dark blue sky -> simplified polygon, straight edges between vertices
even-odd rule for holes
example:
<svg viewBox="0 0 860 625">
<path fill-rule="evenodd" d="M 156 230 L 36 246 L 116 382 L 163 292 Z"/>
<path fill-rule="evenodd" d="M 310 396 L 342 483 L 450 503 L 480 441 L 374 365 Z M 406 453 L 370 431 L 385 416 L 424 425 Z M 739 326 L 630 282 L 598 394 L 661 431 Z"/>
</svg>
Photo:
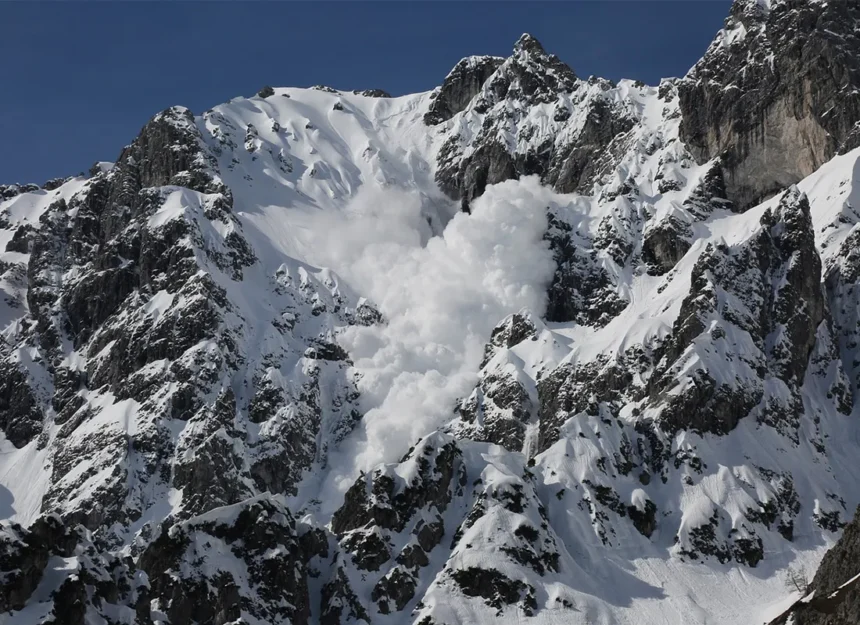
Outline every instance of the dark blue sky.
<svg viewBox="0 0 860 625">
<path fill-rule="evenodd" d="M 660 77 L 682 75 L 701 55 L 728 13 L 730 0 L 627 1 L 557 2 L 315 2 L 311 3 L 263 2 L 104 2 L 70 3 L 0 2 L 0 182 L 37 182 L 86 170 L 95 160 L 113 160 L 151 115 L 168 106 L 181 103 L 197 113 L 238 95 L 251 95 L 263 86 L 308 86 L 321 83 L 344 89 L 376 87 L 398 94 L 427 90 L 437 85 L 460 58 L 472 54 L 507 55 L 521 32 L 530 32 L 582 76 L 595 74 L 614 79 L 629 77 L 656 83 Z"/>
</svg>

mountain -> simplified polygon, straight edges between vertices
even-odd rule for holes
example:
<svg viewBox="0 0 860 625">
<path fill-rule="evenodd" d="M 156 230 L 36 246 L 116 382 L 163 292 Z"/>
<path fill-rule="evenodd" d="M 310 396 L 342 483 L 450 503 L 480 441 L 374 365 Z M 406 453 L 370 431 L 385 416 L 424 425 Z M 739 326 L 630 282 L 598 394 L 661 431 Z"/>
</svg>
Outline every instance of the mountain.
<svg viewBox="0 0 860 625">
<path fill-rule="evenodd" d="M 525 34 L 508 57 L 463 58 L 433 91 L 394 98 L 379 90 L 270 88 L 195 115 L 181 106 L 158 113 L 114 162 L 96 163 L 88 176 L 0 187 L 0 603 L 1 623 L 444 624 L 499 622 L 619 624 L 763 624 L 791 611 L 796 623 L 843 625 L 856 621 L 856 521 L 848 526 L 860 498 L 860 225 L 860 5 L 823 0 L 737 0 L 716 40 L 686 76 L 654 85 L 581 76 Z M 816 570 L 813 599 L 847 588 L 836 612 L 824 613 L 784 586 L 785 571 Z"/>
</svg>

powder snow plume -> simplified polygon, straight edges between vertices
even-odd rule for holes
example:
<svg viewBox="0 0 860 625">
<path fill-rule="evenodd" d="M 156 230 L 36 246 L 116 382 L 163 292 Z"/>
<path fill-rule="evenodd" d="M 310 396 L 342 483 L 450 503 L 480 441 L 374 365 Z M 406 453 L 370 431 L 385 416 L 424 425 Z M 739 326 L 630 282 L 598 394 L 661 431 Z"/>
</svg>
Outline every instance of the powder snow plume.
<svg viewBox="0 0 860 625">
<path fill-rule="evenodd" d="M 494 326 L 505 316 L 525 308 L 542 315 L 545 307 L 546 289 L 554 270 L 552 255 L 543 236 L 547 228 L 546 209 L 557 197 L 534 177 L 488 187 L 487 192 L 473 203 L 471 216 L 461 212 L 452 218 L 441 235 L 432 238 L 418 199 L 401 191 L 369 189 L 359 194 L 343 216 L 322 215 L 326 227 L 311 230 L 326 233 L 325 240 L 314 241 L 315 262 L 330 267 L 359 292 L 369 295 L 386 319 L 385 325 L 347 328 L 341 339 L 362 378 L 359 384 L 366 413 L 356 431 L 331 458 L 332 480 L 339 491 L 349 486 L 358 470 L 366 470 L 379 463 L 397 460 L 416 440 L 449 420 L 456 400 L 469 393 L 476 380 L 483 347 Z"/>
</svg>

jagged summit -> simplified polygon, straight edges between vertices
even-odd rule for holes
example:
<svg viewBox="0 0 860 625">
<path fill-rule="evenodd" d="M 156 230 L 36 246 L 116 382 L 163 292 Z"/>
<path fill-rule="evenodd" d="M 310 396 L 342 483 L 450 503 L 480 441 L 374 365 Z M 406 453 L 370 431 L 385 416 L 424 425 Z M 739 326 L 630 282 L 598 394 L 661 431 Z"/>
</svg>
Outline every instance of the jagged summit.
<svg viewBox="0 0 860 625">
<path fill-rule="evenodd" d="M 451 70 L 440 88 L 434 92 L 434 100 L 425 118 L 427 125 L 436 125 L 449 119 L 466 108 L 471 101 L 478 97 L 477 107 L 486 109 L 501 100 L 549 101 L 559 94 L 568 93 L 574 89 L 576 76 L 573 71 L 554 55 L 547 54 L 537 39 L 528 34 L 523 34 L 514 45 L 512 57 L 471 56 L 463 59 Z"/>
<path fill-rule="evenodd" d="M 525 53 L 531 53 L 541 55 L 546 55 L 546 51 L 539 41 L 529 33 L 523 33 L 513 46 L 513 51 L 514 55 Z"/>
<path fill-rule="evenodd" d="M 555 56 L 548 54 L 537 40 L 530 35 L 524 33 L 514 45 L 513 54 L 497 70 L 484 93 L 485 106 L 490 104 L 489 99 L 516 98 L 527 98 L 532 101 L 536 100 L 549 101 L 554 96 L 572 91 L 576 77 L 572 70 Z"/>
<path fill-rule="evenodd" d="M 732 5 L 728 20 L 746 18 L 756 20 L 765 20 L 768 16 L 773 5 L 778 4 L 783 0 L 735 0 Z"/>
<path fill-rule="evenodd" d="M 734 0 L 733 5 L 730 12 L 730 16 L 734 17 L 741 13 L 745 13 L 762 18 L 766 18 L 773 9 L 777 8 L 781 9 L 786 7 L 795 8 L 803 3 L 793 0 Z M 833 0 L 806 0 L 806 4 L 820 4 L 829 2 Z"/>
<path fill-rule="evenodd" d="M 382 92 L 270 87 L 197 114 L 177 106 L 155 115 L 116 159 L 77 177 L 0 190 L 0 621 L 14 623 L 385 625 L 513 624 L 742 625 L 772 621 L 792 603 L 780 576 L 790 566 L 813 570 L 860 504 L 860 148 L 854 146 L 856 4 L 736 1 L 725 27 L 689 75 L 655 85 L 581 77 L 525 34 L 508 57 L 474 56 L 461 60 L 434 91 L 391 98 Z M 823 592 L 837 592 L 856 575 L 857 520 L 813 582 Z M 846 622 L 815 615 L 802 622 L 853 625 L 858 603 L 851 586 L 837 612 Z"/>
</svg>

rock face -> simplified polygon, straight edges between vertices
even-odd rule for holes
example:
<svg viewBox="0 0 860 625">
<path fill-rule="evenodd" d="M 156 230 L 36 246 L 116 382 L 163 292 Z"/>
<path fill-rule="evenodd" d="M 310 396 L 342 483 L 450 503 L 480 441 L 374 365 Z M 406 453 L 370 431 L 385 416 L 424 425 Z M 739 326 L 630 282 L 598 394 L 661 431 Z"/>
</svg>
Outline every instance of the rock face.
<svg viewBox="0 0 860 625">
<path fill-rule="evenodd" d="M 486 81 L 505 60 L 500 57 L 484 56 L 482 57 L 469 57 L 462 60 L 455 66 L 446 78 L 442 85 L 434 94 L 434 98 L 424 119 L 426 124 L 433 125 L 446 121 L 463 110 L 480 91 Z"/>
<path fill-rule="evenodd" d="M 768 625 L 785 625 L 790 622 L 800 625 L 847 625 L 858 622 L 860 615 L 860 515 L 856 514 L 854 520 L 846 526 L 844 533 L 836 545 L 827 552 L 807 589 L 807 597 L 796 603 Z"/>
<path fill-rule="evenodd" d="M 811 583 L 810 590 L 814 590 L 817 596 L 830 598 L 832 600 L 823 606 L 819 604 L 811 610 L 799 611 L 794 618 L 799 625 L 844 625 L 857 622 L 860 617 L 860 586 L 857 582 L 857 577 L 860 573 L 860 517 L 855 513 L 855 520 L 848 525 L 839 541 L 825 556 Z"/>
<path fill-rule="evenodd" d="M 808 176 L 837 153 L 857 147 L 860 136 L 855 125 L 860 118 L 860 60 L 860 39 L 855 28 L 860 21 L 860 7 L 851 2 L 736 0 L 725 26 L 705 55 L 678 85 L 682 113 L 681 138 L 700 162 L 721 156 L 730 199 L 745 208 Z"/>
<path fill-rule="evenodd" d="M 139 555 L 138 566 L 147 574 L 152 610 L 162 613 L 173 623 L 231 623 L 246 614 L 265 622 L 306 624 L 310 616 L 308 589 L 309 562 L 316 554 L 305 551 L 290 510 L 267 498 L 259 498 L 236 506 L 221 509 L 162 530 L 161 534 Z M 194 563 L 207 561 L 210 565 L 201 570 Z"/>
<path fill-rule="evenodd" d="M 489 185 L 520 176 L 536 174 L 562 192 L 588 189 L 598 171 L 595 167 L 612 140 L 633 126 L 632 116 L 614 97 L 614 84 L 601 80 L 579 81 L 574 72 L 554 55 L 548 54 L 537 40 L 524 34 L 517 42 L 511 58 L 471 57 L 459 62 L 437 94 L 424 121 L 430 125 L 445 122 L 458 113 L 463 113 L 440 151 L 436 179 L 441 189 L 452 197 L 461 199 L 464 210 Z M 552 121 L 548 126 L 543 123 L 543 108 L 553 106 Z M 481 129 L 476 133 L 461 127 L 466 119 Z M 535 117 L 540 109 L 541 120 Z"/>
<path fill-rule="evenodd" d="M 521 314 L 514 314 L 495 328 L 486 347 L 480 382 L 469 396 L 462 401 L 458 409 L 459 418 L 450 425 L 451 430 L 459 437 L 491 442 L 513 451 L 523 450 L 527 425 L 536 415 L 537 400 L 534 385 L 517 364 L 506 358 L 510 348 L 524 341 L 537 339 L 535 322 L 528 316 Z"/>
<path fill-rule="evenodd" d="M 430 564 L 428 556 L 439 545 L 446 533 L 444 515 L 455 497 L 463 497 L 467 476 L 456 441 L 439 435 L 434 435 L 419 442 L 398 466 L 378 469 L 371 475 L 362 475 L 347 492 L 342 506 L 333 515 L 331 529 L 338 538 L 340 547 L 331 578 L 323 590 L 323 603 L 321 617 L 325 622 L 338 623 L 365 616 L 371 608 L 355 595 L 353 588 L 375 578 L 370 598 L 382 615 L 404 610 L 409 605 L 413 605 L 422 582 L 422 569 Z"/>
<path fill-rule="evenodd" d="M 649 389 L 651 404 L 656 407 L 665 427 L 719 433 L 730 431 L 754 408 L 763 403 L 766 407 L 759 418 L 777 424 L 794 418 L 800 402 L 799 392 L 824 315 L 824 297 L 821 287 L 821 263 L 815 248 L 808 200 L 794 186 L 782 196 L 775 211 L 762 214 L 760 234 L 740 248 L 710 247 L 703 252 L 692 271 L 690 292 L 683 302 L 673 330 L 674 337 Z M 743 349 L 742 366 L 736 366 L 728 378 L 720 379 L 719 365 L 702 357 L 700 350 L 709 343 L 715 351 L 726 353 L 717 344 L 737 335 L 738 330 L 754 344 Z M 851 393 L 844 379 L 839 381 L 839 394 Z M 779 381 L 779 390 L 765 391 L 773 386 L 768 380 Z M 689 366 L 694 353 L 701 364 Z M 678 376 L 682 369 L 684 373 L 681 383 Z"/>
<path fill-rule="evenodd" d="M 149 611 L 146 602 L 148 594 L 145 581 L 134 574 L 134 565 L 130 558 L 124 558 L 98 551 L 93 544 L 89 533 L 80 526 L 73 529 L 66 527 L 58 517 L 49 515 L 39 519 L 28 529 L 16 524 L 0 524 L 0 579 L 4 580 L 0 594 L 0 608 L 5 613 L 14 613 L 26 606 L 46 622 L 71 624 L 83 622 L 87 619 L 98 619 L 107 622 L 117 622 L 117 616 L 124 622 L 133 622 L 135 618 L 149 619 Z"/>
<path fill-rule="evenodd" d="M 583 325 L 604 326 L 629 304 L 613 279 L 612 268 L 607 261 L 611 256 L 592 241 L 583 240 L 581 233 L 575 233 L 573 226 L 565 221 L 563 216 L 549 215 L 550 226 L 546 235 L 552 248 L 557 268 L 548 292 L 547 320 L 557 322 L 574 321 Z"/>
<path fill-rule="evenodd" d="M 655 85 L 581 77 L 525 34 L 508 58 L 468 57 L 433 92 L 392 98 L 380 90 L 266 88 L 197 115 L 177 106 L 154 116 L 114 162 L 95 165 L 89 175 L 0 189 L 0 621 L 116 624 L 273 623 L 460 625 L 527 618 L 543 623 L 745 623 L 748 615 L 785 598 L 777 568 L 842 535 L 814 579 L 815 600 L 792 607 L 795 625 L 856 623 L 857 521 L 846 525 L 860 498 L 857 404 L 860 388 L 860 147 L 855 145 L 857 8 L 846 1 L 736 0 L 724 30 L 688 76 Z M 508 201 L 509 217 L 535 213 L 529 246 L 503 253 L 524 229 L 497 218 L 490 233 L 471 228 Z M 755 594 L 764 605 L 729 613 Z"/>
<path fill-rule="evenodd" d="M 241 501 L 260 492 L 292 493 L 304 470 L 324 456 L 327 439 L 318 432 L 329 429 L 335 440 L 349 430 L 358 416 L 344 352 L 322 339 L 334 318 L 358 320 L 357 305 L 348 306 L 331 280 L 327 285 L 304 270 L 291 275 L 286 267 L 272 278 L 278 307 L 268 324 L 271 348 L 251 361 L 242 341 L 246 329 L 236 321 L 247 316 L 227 295 L 257 261 L 232 210 L 233 196 L 218 174 L 217 149 L 206 145 L 195 118 L 184 108 L 171 108 L 153 119 L 110 169 L 82 183 L 68 201 L 62 198 L 48 205 L 25 246 L 15 246 L 27 253 L 26 302 L 30 317 L 7 336 L 0 353 L 4 375 L 0 390 L 0 419 L 9 442 L 22 448 L 40 434 L 47 414 L 59 428 L 51 445 L 53 479 L 41 505 L 95 531 L 104 524 L 130 522 L 151 504 L 159 488 L 182 488 L 186 493 L 181 517 Z M 116 402 L 138 422 L 131 436 L 103 417 L 112 401 L 93 401 L 97 395 Z M 296 316 L 285 311 L 307 302 L 317 309 L 307 335 L 293 344 Z M 272 362 L 288 353 L 297 372 L 291 388 L 284 385 Z M 237 397 L 228 380 L 250 378 L 258 390 Z M 321 405 L 321 385 L 333 404 Z M 249 422 L 261 431 L 248 441 Z M 291 315 L 293 327 L 288 326 L 282 315 Z M 84 474 L 72 469 L 87 465 Z"/>
<path fill-rule="evenodd" d="M 43 611 L 52 622 L 73 624 L 97 617 L 112 623 L 151 623 L 164 617 L 177 624 L 233 622 L 244 615 L 273 623 L 307 623 L 310 611 L 307 581 L 317 552 L 307 547 L 314 544 L 301 538 L 289 509 L 271 499 L 257 498 L 236 506 L 219 509 L 163 529 L 134 560 L 99 551 L 92 543 L 90 534 L 80 526 L 71 530 L 56 516 L 41 517 L 27 530 L 18 525 L 0 526 L 0 573 L 5 581 L 0 596 L 0 608 L 11 613 L 28 605 L 30 610 Z M 44 590 L 46 582 L 54 587 Z"/>
<path fill-rule="evenodd" d="M 27 383 L 25 375 L 13 362 L 5 361 L 0 368 L 3 377 L 0 383 L 0 425 L 7 439 L 15 446 L 21 447 L 37 436 L 42 431 L 43 415 L 39 407 L 33 391 Z"/>
</svg>

